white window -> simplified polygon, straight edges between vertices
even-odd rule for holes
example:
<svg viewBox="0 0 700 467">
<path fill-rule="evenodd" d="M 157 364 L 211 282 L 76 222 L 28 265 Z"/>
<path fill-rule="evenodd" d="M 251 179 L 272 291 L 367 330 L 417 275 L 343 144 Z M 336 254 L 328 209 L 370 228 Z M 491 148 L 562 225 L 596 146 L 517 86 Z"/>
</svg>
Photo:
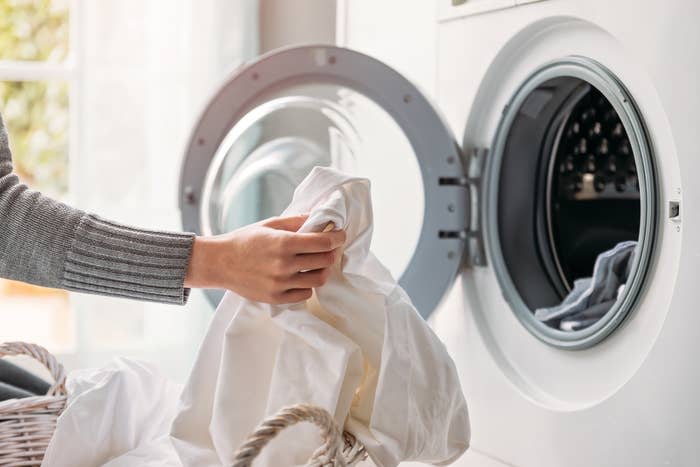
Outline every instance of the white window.
<svg viewBox="0 0 700 467">
<path fill-rule="evenodd" d="M 0 0 L 0 111 L 10 134 L 15 170 L 31 187 L 63 200 L 67 200 L 70 187 L 70 162 L 74 148 L 72 134 L 75 120 L 73 111 L 78 98 L 78 72 L 76 56 L 76 10 L 73 0 L 46 0 L 38 1 Z M 0 340 L 23 339 L 43 343 L 58 352 L 72 351 L 75 347 L 74 315 L 67 293 L 27 285 L 0 279 Z"/>
<path fill-rule="evenodd" d="M 0 109 L 9 130 L 16 170 L 27 184 L 76 207 L 117 221 L 146 228 L 181 230 L 177 190 L 183 150 L 191 128 L 208 95 L 231 69 L 257 52 L 257 1 L 197 0 L 142 1 L 138 0 L 0 0 Z M 186 308 L 62 292 L 2 281 L 0 287 L 0 341 L 19 340 L 40 343 L 56 354 L 68 369 L 101 365 L 114 356 L 136 357 L 154 362 L 176 380 L 185 378 L 213 311 L 200 292 L 194 292 Z"/>
</svg>

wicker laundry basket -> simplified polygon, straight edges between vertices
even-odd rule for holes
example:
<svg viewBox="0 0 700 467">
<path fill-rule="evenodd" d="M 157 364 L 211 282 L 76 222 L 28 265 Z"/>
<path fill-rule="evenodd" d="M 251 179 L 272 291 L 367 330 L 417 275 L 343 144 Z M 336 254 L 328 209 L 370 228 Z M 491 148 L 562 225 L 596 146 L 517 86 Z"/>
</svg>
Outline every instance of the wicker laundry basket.
<svg viewBox="0 0 700 467">
<path fill-rule="evenodd" d="M 281 410 L 275 415 L 262 422 L 235 454 L 233 467 L 251 467 L 254 460 L 265 446 L 281 431 L 287 427 L 304 421 L 316 424 L 321 430 L 323 445 L 314 452 L 306 465 L 310 467 L 351 467 L 368 457 L 364 447 L 353 435 L 347 432 L 342 433 L 332 416 L 324 409 L 313 405 L 299 404 Z"/>
<path fill-rule="evenodd" d="M 46 450 L 55 430 L 57 419 L 66 407 L 67 395 L 65 387 L 66 377 L 63 366 L 45 349 L 38 345 L 19 342 L 0 344 L 0 357 L 23 355 L 31 356 L 47 367 L 55 382 L 46 395 L 8 400 L 0 403 L 0 467 L 23 467 L 40 466 Z M 321 430 L 323 445 L 314 452 L 307 465 L 311 467 L 350 467 L 367 458 L 367 453 L 359 441 L 351 434 L 347 432 L 342 433 L 332 416 L 323 408 L 310 405 L 301 404 L 283 409 L 277 414 L 263 421 L 237 452 L 235 456 L 234 467 L 250 467 L 255 459 L 268 442 L 286 427 L 305 421 L 316 424 Z"/>
<path fill-rule="evenodd" d="M 40 466 L 46 450 L 55 430 L 57 419 L 66 406 L 67 398 L 65 386 L 66 378 L 64 368 L 46 349 L 37 345 L 18 342 L 11 342 L 0 345 L 0 358 L 8 356 L 23 355 L 31 356 L 44 365 L 49 371 L 55 382 L 50 388 L 46 395 L 15 399 L 0 402 L 0 466 Z"/>
</svg>

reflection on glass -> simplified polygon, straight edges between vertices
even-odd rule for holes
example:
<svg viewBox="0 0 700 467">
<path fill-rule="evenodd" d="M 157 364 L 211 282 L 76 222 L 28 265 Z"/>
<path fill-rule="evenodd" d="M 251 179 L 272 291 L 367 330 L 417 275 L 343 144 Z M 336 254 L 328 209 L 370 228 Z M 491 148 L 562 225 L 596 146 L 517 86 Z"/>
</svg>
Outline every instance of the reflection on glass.
<svg viewBox="0 0 700 467">
<path fill-rule="evenodd" d="M 372 250 L 389 268 L 396 277 L 400 276 L 410 260 L 418 240 L 422 223 L 424 204 L 422 183 L 416 157 L 406 136 L 393 119 L 375 103 L 361 94 L 349 89 L 329 84 L 316 84 L 292 87 L 261 99 L 229 132 L 216 154 L 208 172 L 202 199 L 202 231 L 207 234 L 218 234 L 281 213 L 291 200 L 295 188 L 315 166 L 331 166 L 349 173 L 368 177 L 372 183 L 375 229 Z"/>
<path fill-rule="evenodd" d="M 0 0 L 0 60 L 46 61 L 55 63 L 63 61 L 67 57 L 69 40 L 69 23 L 68 0 L 36 0 L 30 1 L 8 0 Z"/>
</svg>

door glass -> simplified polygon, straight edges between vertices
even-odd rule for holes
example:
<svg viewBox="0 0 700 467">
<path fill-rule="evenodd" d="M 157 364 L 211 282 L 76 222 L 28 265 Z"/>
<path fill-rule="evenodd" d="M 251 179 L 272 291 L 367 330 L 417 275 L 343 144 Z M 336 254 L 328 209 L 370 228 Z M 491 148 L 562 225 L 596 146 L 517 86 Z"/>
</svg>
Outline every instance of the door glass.
<svg viewBox="0 0 700 467">
<path fill-rule="evenodd" d="M 609 335 L 631 310 L 640 296 L 652 253 L 655 225 L 656 199 L 652 152 L 644 135 L 645 126 L 627 94 L 606 71 L 591 61 L 578 60 L 544 68 L 532 76 L 516 94 L 506 113 L 493 153 L 495 162 L 490 173 L 495 210 L 490 211 L 498 234 L 497 242 L 490 243 L 497 276 L 516 315 L 534 334 L 550 344 L 566 348 L 583 348 L 593 345 Z"/>
<path fill-rule="evenodd" d="M 207 175 L 202 198 L 202 232 L 206 234 L 224 233 L 253 222 L 280 214 L 291 200 L 295 188 L 315 166 L 331 166 L 352 174 L 371 179 L 375 225 L 372 250 L 398 279 L 408 264 L 419 239 L 424 209 L 423 185 L 416 156 L 407 137 L 388 113 L 361 93 L 335 84 L 310 84 L 291 87 L 260 99 L 230 130 L 216 153 Z"/>
</svg>

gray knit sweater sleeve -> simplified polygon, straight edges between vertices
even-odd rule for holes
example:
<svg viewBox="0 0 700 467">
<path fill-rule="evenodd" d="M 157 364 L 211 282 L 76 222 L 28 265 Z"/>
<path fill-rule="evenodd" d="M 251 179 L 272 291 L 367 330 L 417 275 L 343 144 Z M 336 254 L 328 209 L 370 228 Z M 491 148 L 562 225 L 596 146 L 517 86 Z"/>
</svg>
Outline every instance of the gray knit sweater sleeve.
<svg viewBox="0 0 700 467">
<path fill-rule="evenodd" d="M 195 234 L 160 232 L 124 226 L 72 208 L 33 191 L 21 183 L 13 171 L 7 133 L 0 116 L 0 277 L 55 288 L 59 288 L 86 293 L 178 304 L 185 304 L 190 291 L 183 287 Z"/>
</svg>

